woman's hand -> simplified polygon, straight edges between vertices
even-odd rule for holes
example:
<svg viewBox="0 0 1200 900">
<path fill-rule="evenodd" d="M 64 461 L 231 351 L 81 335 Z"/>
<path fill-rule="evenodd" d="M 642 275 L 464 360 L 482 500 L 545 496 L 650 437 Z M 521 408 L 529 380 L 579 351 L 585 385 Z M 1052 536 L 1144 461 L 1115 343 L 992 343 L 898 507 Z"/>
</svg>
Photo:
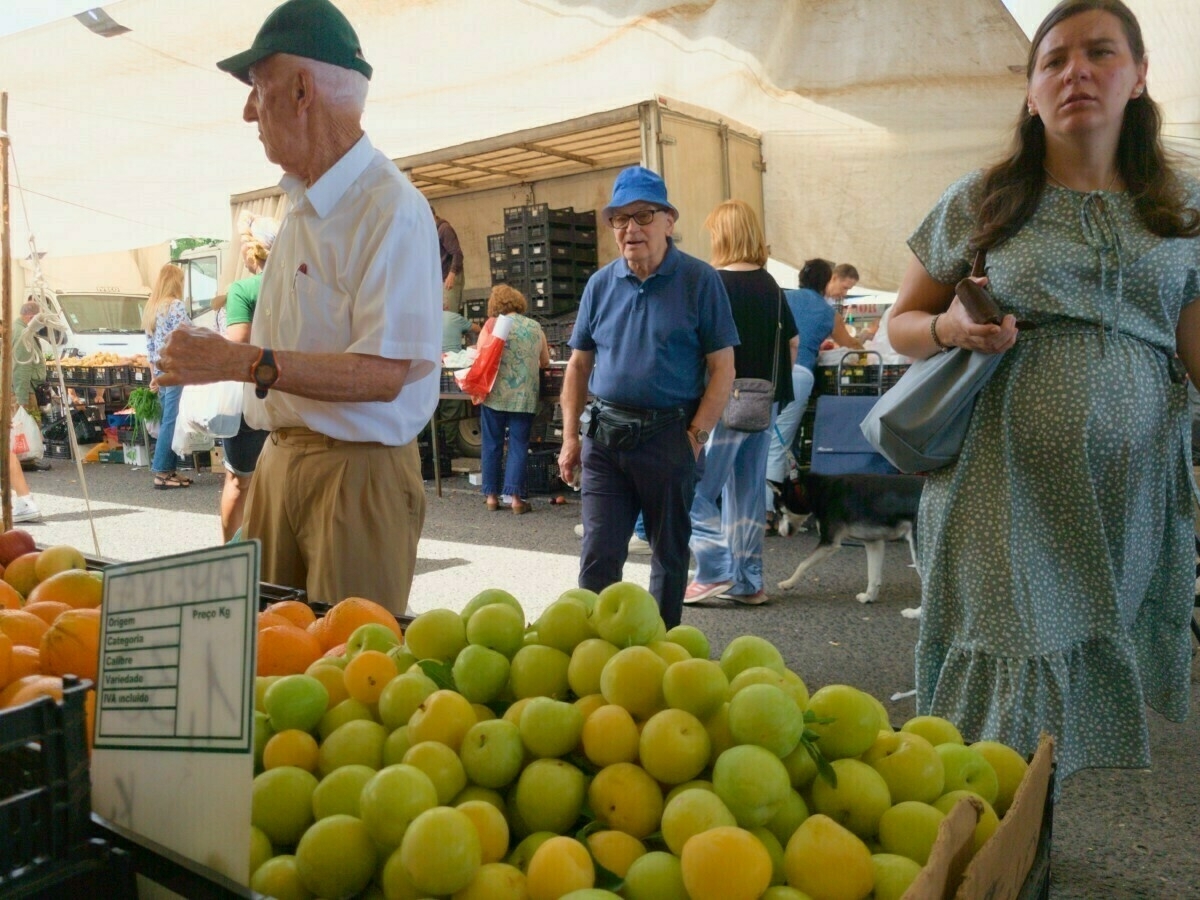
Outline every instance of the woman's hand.
<svg viewBox="0 0 1200 900">
<path fill-rule="evenodd" d="M 1015 318 L 1012 314 L 1005 315 L 1000 325 L 988 324 L 976 324 L 970 317 L 959 299 L 955 297 L 946 311 L 939 316 L 936 324 L 938 338 L 943 345 L 961 347 L 986 353 L 1001 353 L 1013 347 L 1018 335 Z M 976 283 L 986 286 L 987 278 L 973 278 Z"/>
</svg>

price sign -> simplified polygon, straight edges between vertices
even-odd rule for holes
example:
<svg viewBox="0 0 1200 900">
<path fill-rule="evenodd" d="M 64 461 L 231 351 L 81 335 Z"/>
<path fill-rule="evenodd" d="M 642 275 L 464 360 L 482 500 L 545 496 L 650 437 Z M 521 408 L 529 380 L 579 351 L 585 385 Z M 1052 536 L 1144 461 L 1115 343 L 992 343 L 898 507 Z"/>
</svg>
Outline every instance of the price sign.
<svg viewBox="0 0 1200 900">
<path fill-rule="evenodd" d="M 250 541 L 189 553 L 109 567 L 105 572 L 92 765 L 93 809 L 102 816 L 245 884 L 247 877 L 251 783 L 253 778 L 255 651 L 260 545 Z"/>
</svg>

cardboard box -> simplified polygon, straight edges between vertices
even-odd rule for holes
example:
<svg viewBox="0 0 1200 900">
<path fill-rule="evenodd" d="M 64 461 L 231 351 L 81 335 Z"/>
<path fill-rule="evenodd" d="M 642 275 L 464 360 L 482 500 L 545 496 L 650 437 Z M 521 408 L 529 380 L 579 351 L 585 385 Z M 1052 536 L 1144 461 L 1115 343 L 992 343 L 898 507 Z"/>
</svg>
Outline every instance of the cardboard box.
<svg viewBox="0 0 1200 900">
<path fill-rule="evenodd" d="M 903 896 L 903 900 L 1022 900 L 1048 897 L 1050 839 L 1052 822 L 1053 738 L 1044 734 L 1010 808 L 991 837 L 972 859 L 971 852 L 974 830 L 982 806 L 970 799 L 962 800 L 943 821 L 927 864 Z"/>
</svg>

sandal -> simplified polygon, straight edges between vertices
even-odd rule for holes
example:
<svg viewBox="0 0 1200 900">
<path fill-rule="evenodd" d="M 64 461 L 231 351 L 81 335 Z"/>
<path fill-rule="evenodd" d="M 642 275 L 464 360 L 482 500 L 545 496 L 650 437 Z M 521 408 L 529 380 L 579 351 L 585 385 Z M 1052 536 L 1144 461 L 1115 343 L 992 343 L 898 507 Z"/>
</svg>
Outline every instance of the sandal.
<svg viewBox="0 0 1200 900">
<path fill-rule="evenodd" d="M 529 502 L 518 500 L 519 501 L 514 501 L 511 507 L 513 514 L 520 515 L 531 512 L 533 508 Z"/>
<path fill-rule="evenodd" d="M 497 511 L 499 508 L 499 500 L 493 497 L 490 497 L 485 500 L 486 507 L 488 511 Z"/>
<path fill-rule="evenodd" d="M 154 489 L 159 490 L 167 489 L 186 488 L 192 484 L 191 480 L 185 478 L 181 478 L 177 473 L 172 473 L 168 475 L 160 475 L 156 474 L 154 477 Z"/>
</svg>

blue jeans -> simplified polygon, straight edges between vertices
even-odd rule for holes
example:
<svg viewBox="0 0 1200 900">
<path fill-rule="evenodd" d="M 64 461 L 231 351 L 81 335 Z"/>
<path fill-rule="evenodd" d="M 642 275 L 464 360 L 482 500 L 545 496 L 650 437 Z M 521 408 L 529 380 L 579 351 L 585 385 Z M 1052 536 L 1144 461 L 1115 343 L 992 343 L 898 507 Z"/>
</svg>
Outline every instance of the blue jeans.
<svg viewBox="0 0 1200 900">
<path fill-rule="evenodd" d="M 505 494 L 519 500 L 526 496 L 526 471 L 529 443 L 534 414 L 494 410 L 485 405 L 480 407 L 482 438 L 482 493 L 486 496 Z M 507 429 L 508 451 L 501 490 L 501 463 Z"/>
<path fill-rule="evenodd" d="M 793 385 L 795 400 L 785 406 L 779 411 L 773 428 L 769 429 L 770 438 L 766 466 L 766 479 L 778 483 L 782 482 L 787 472 L 786 455 L 792 448 L 800 422 L 808 404 L 815 380 L 813 371 L 801 365 L 794 365 L 792 371 Z M 773 499 L 768 488 L 764 487 L 768 508 L 773 507 Z"/>
<path fill-rule="evenodd" d="M 657 599 L 662 617 L 668 628 L 680 623 L 689 560 L 690 510 L 695 489 L 695 459 L 686 433 L 687 417 L 657 433 L 632 450 L 612 450 L 585 436 L 582 442 L 582 514 L 584 530 L 581 552 L 579 586 L 597 592 L 622 579 L 631 533 L 641 510 L 651 549 L 650 593 Z"/>
<path fill-rule="evenodd" d="M 158 395 L 161 408 L 161 416 L 159 432 L 151 467 L 154 474 L 170 474 L 176 471 L 179 459 L 172 448 L 172 444 L 182 386 L 159 387 Z"/>
<path fill-rule="evenodd" d="M 728 581 L 734 583 L 729 592 L 735 595 L 752 595 L 763 589 L 762 552 L 766 506 L 764 473 L 769 439 L 773 439 L 772 428 L 759 432 L 735 431 L 718 422 L 704 454 L 702 472 L 691 508 L 691 549 L 697 563 L 695 581 L 704 585 Z"/>
</svg>

